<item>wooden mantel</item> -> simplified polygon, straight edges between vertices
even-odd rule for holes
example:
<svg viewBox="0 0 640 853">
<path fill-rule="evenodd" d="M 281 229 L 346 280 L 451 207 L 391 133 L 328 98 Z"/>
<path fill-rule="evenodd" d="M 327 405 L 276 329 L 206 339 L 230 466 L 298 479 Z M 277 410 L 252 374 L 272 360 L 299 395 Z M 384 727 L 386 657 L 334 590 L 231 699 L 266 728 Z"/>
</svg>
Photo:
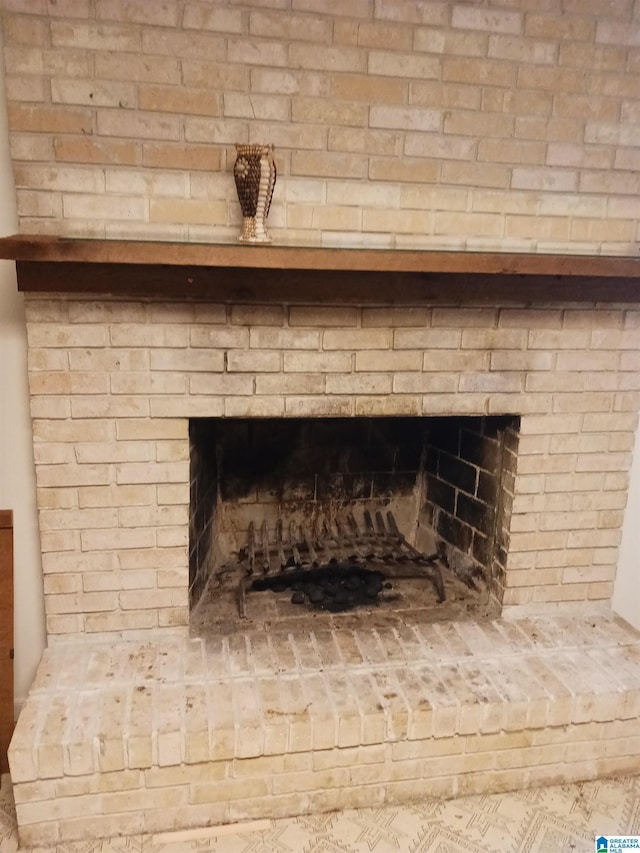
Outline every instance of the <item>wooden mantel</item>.
<svg viewBox="0 0 640 853">
<path fill-rule="evenodd" d="M 486 303 L 499 299 L 523 303 L 558 301 L 640 302 L 640 257 L 483 252 L 352 249 L 88 239 L 17 235 L 0 239 L 0 258 L 16 260 L 19 290 L 26 291 L 204 298 L 223 301 L 352 302 L 403 304 L 459 300 Z"/>
</svg>

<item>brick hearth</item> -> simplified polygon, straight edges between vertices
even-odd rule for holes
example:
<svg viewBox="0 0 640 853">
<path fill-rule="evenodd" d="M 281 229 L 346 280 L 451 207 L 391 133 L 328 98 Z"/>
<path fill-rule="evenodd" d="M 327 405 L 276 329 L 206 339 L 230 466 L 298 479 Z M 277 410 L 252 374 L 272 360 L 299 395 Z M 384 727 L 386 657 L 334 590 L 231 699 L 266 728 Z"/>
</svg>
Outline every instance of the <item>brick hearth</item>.
<svg viewBox="0 0 640 853">
<path fill-rule="evenodd" d="M 213 825 L 269 815 L 273 817 L 405 801 L 427 796 L 450 796 L 492 792 L 634 771 L 640 758 L 640 640 L 635 632 L 606 615 L 594 620 L 554 617 L 480 623 L 463 622 L 382 629 L 320 631 L 297 637 L 259 632 L 208 640 L 159 640 L 143 643 L 57 645 L 47 651 L 12 743 L 11 768 L 22 845 L 53 844 L 62 840 Z"/>
</svg>

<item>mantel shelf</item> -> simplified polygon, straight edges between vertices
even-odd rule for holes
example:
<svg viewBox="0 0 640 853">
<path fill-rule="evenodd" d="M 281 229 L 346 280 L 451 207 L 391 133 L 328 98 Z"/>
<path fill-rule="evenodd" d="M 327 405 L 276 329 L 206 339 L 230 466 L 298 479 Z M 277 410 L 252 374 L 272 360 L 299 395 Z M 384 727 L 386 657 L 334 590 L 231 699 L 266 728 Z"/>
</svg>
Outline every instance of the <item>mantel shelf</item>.
<svg viewBox="0 0 640 853">
<path fill-rule="evenodd" d="M 354 249 L 260 245 L 207 244 L 201 243 L 90 239 L 21 235 L 0 238 L 0 257 L 20 261 L 127 264 L 250 268 L 257 269 L 295 269 L 441 273 L 456 273 L 514 275 L 546 275 L 616 277 L 640 277 L 640 257 L 604 256 L 457 251 Z"/>
<path fill-rule="evenodd" d="M 366 302 L 401 304 L 450 299 L 484 302 L 507 298 L 511 301 L 640 301 L 640 257 L 453 251 L 351 249 L 67 238 L 35 235 L 16 235 L 0 239 L 0 258 L 16 260 L 20 291 L 174 296 L 228 300 L 260 300 Z"/>
</svg>

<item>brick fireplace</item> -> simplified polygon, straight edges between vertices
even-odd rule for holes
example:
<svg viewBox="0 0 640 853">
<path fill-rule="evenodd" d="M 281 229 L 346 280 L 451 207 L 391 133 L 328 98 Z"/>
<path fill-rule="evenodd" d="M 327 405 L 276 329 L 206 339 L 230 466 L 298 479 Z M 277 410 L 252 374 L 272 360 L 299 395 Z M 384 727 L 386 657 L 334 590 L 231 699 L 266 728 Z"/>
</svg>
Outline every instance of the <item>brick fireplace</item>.
<svg viewBox="0 0 640 853">
<path fill-rule="evenodd" d="M 3 241 L 4 254 L 17 260 L 19 287 L 26 293 L 30 386 L 49 647 L 18 725 L 10 756 L 22 843 L 34 844 L 110 833 L 165 830 L 251 818 L 402 800 L 429 792 L 447 796 L 619 772 L 638 765 L 638 638 L 609 613 L 637 414 L 640 344 L 636 262 L 627 259 L 406 252 L 267 249 L 17 237 Z M 290 623 L 269 633 L 251 623 L 204 637 L 189 636 L 190 423 L 267 422 L 396 420 L 448 425 L 510 423 L 518 456 L 509 470 L 509 510 L 502 518 L 500 559 L 491 563 L 490 593 L 497 609 L 489 618 L 434 622 L 364 613 L 310 624 L 294 635 Z"/>
<path fill-rule="evenodd" d="M 638 407 L 638 355 L 637 262 L 625 259 L 482 255 L 445 253 L 264 249 L 105 241 L 8 238 L 8 254 L 18 255 L 19 287 L 26 291 L 32 408 L 47 599 L 47 625 L 50 638 L 79 634 L 131 637 L 148 630 L 184 630 L 188 620 L 189 423 L 196 419 L 518 417 L 521 421 L 506 576 L 496 597 L 504 608 L 533 612 L 537 607 L 610 601 Z"/>
<path fill-rule="evenodd" d="M 9 140 L 21 237 L 2 242 L 2 253 L 16 260 L 28 316 L 30 387 L 48 645 L 16 730 L 10 758 L 22 844 L 40 844 L 124 832 L 155 831 L 411 799 L 434 793 L 451 796 L 638 770 L 638 637 L 609 611 L 639 401 L 638 218 L 639 6 L 631 0 L 495 3 L 377 0 L 216 3 L 196 0 L 4 3 L 1 25 Z M 400 612 L 381 605 L 346 614 L 288 614 L 272 592 L 249 594 L 248 618 L 195 633 L 189 595 L 208 574 L 189 576 L 189 556 L 207 546 L 208 518 L 190 535 L 193 433 L 220 434 L 222 422 L 253 429 L 281 421 L 328 424 L 410 424 L 431 464 L 356 466 L 346 452 L 337 466 L 372 483 L 368 498 L 385 503 L 379 475 L 400 481 L 402 504 L 414 499 L 425 512 L 401 525 L 422 550 L 424 529 L 433 523 L 440 538 L 458 521 L 492 517 L 457 540 L 466 557 L 484 558 L 490 607 L 481 612 L 464 598 L 457 618 L 437 602 Z M 235 143 L 274 143 L 279 174 L 269 222 L 274 248 L 237 246 L 241 217 L 232 176 Z M 469 439 L 506 425 L 512 429 L 513 469 L 479 465 Z M 479 485 L 500 470 L 511 472 L 491 502 Z M 321 490 L 308 490 L 304 518 L 312 518 Z M 472 477 L 441 476 L 444 458 Z M 225 560 L 243 543 L 224 530 Z"/>
</svg>

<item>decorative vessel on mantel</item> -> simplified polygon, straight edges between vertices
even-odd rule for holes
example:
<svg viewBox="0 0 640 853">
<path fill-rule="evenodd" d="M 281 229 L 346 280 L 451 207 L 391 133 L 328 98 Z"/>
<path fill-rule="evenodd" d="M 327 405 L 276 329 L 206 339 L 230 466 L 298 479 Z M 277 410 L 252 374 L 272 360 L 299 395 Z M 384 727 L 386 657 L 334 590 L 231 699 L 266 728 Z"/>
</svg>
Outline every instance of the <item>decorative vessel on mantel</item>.
<svg viewBox="0 0 640 853">
<path fill-rule="evenodd" d="M 266 222 L 276 181 L 276 167 L 273 155 L 274 146 L 258 144 L 236 144 L 236 159 L 234 165 L 234 178 L 243 218 L 242 232 L 238 238 L 239 242 L 256 243 L 267 243 L 272 242 L 266 231 Z"/>
</svg>

